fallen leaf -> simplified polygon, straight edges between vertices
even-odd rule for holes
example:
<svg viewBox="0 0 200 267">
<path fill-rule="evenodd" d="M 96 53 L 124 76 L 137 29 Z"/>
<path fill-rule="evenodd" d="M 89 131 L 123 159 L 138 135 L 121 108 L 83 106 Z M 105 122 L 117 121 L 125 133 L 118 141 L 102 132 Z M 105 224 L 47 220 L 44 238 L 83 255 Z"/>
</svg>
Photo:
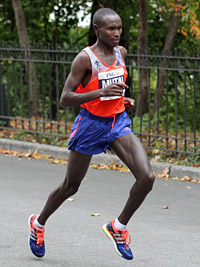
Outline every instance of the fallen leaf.
<svg viewBox="0 0 200 267">
<path fill-rule="evenodd" d="M 199 181 L 195 178 L 191 180 L 191 182 L 196 183 Z"/>
<path fill-rule="evenodd" d="M 24 157 L 28 157 L 27 158 L 32 156 L 32 154 L 30 150 L 29 152 L 24 154 Z"/>
<path fill-rule="evenodd" d="M 56 164 L 60 164 L 61 162 L 62 161 L 58 159 L 54 159 L 53 161 L 52 159 L 52 163 Z"/>
<path fill-rule="evenodd" d="M 94 216 L 97 217 L 95 216 L 100 216 L 100 213 L 94 213 L 89 215 Z"/>
<path fill-rule="evenodd" d="M 186 175 L 183 177 L 184 181 L 191 181 L 192 180 L 190 176 Z"/>
<path fill-rule="evenodd" d="M 169 167 L 166 167 L 162 172 L 163 175 L 165 176 L 169 175 Z"/>
<path fill-rule="evenodd" d="M 172 180 L 176 180 L 179 181 L 181 179 L 177 177 L 173 177 Z"/>
<path fill-rule="evenodd" d="M 67 201 L 71 201 L 70 202 L 75 200 L 73 199 L 75 198 L 68 198 Z"/>
<path fill-rule="evenodd" d="M 169 209 L 168 206 L 162 206 L 159 208 L 164 209 Z"/>
<path fill-rule="evenodd" d="M 120 170 L 120 172 L 130 172 L 130 169 L 129 169 L 124 166 L 122 166 Z"/>
</svg>

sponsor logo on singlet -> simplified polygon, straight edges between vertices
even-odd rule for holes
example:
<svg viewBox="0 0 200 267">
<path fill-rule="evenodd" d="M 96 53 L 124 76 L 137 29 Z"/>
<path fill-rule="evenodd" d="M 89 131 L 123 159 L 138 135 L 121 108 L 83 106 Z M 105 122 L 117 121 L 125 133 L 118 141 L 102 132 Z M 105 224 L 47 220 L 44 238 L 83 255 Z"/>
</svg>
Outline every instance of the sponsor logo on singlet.
<svg viewBox="0 0 200 267">
<path fill-rule="evenodd" d="M 119 67 L 121 68 L 116 68 L 109 71 L 104 71 L 98 72 L 99 88 L 102 89 L 108 86 L 113 83 L 124 82 L 124 71 L 123 67 Z M 120 98 L 120 96 L 113 96 L 111 97 L 102 97 L 99 99 L 104 100 L 108 100 Z"/>
</svg>

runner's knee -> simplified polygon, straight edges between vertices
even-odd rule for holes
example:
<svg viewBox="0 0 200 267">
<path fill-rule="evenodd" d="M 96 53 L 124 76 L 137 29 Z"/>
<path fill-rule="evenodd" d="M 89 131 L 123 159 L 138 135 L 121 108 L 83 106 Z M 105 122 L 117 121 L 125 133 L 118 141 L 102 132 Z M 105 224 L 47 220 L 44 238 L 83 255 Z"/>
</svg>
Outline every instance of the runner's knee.
<svg viewBox="0 0 200 267">
<path fill-rule="evenodd" d="M 145 175 L 139 180 L 138 179 L 138 183 L 140 187 L 143 191 L 150 192 L 152 190 L 155 179 L 155 175 L 154 177 L 153 173 L 149 173 Z"/>
<path fill-rule="evenodd" d="M 62 189 L 61 188 L 63 198 L 66 199 L 75 194 L 76 194 L 79 188 L 80 184 L 78 183 L 74 183 L 68 182 L 67 184 L 63 184 Z"/>
</svg>

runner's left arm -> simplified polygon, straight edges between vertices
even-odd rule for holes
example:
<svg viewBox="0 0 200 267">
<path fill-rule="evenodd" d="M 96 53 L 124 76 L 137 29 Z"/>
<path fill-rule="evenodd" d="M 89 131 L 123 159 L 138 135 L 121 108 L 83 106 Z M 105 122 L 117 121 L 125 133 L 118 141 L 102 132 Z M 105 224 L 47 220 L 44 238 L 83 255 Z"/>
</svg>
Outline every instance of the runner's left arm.
<svg viewBox="0 0 200 267">
<path fill-rule="evenodd" d="M 134 105 L 135 104 L 135 100 L 131 98 L 127 97 L 124 97 L 124 101 L 125 109 L 129 112 Z M 122 58 L 125 64 L 125 58 L 127 54 L 127 50 L 122 46 L 118 46 L 119 51 L 120 50 L 122 57 Z"/>
</svg>

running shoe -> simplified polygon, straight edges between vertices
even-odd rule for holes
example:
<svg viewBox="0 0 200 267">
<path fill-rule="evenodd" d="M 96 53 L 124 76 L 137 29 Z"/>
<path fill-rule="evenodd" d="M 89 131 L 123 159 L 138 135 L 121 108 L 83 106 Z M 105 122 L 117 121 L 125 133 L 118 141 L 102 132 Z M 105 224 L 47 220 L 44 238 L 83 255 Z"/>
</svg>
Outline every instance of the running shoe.
<svg viewBox="0 0 200 267">
<path fill-rule="evenodd" d="M 45 249 L 44 236 L 43 238 L 44 234 L 45 228 L 39 228 L 34 225 L 34 222 L 37 217 L 38 216 L 34 214 L 30 216 L 28 222 L 30 227 L 29 242 L 30 247 L 33 254 L 38 257 L 43 257 L 45 253 Z"/>
<path fill-rule="evenodd" d="M 103 228 L 104 231 L 107 236 L 112 240 L 116 251 L 119 255 L 125 259 L 130 260 L 134 259 L 133 258 L 133 255 L 130 248 L 129 247 L 131 240 L 130 236 L 127 230 L 119 230 L 114 227 L 114 220 L 113 220 L 107 224 L 104 225 Z"/>
</svg>

